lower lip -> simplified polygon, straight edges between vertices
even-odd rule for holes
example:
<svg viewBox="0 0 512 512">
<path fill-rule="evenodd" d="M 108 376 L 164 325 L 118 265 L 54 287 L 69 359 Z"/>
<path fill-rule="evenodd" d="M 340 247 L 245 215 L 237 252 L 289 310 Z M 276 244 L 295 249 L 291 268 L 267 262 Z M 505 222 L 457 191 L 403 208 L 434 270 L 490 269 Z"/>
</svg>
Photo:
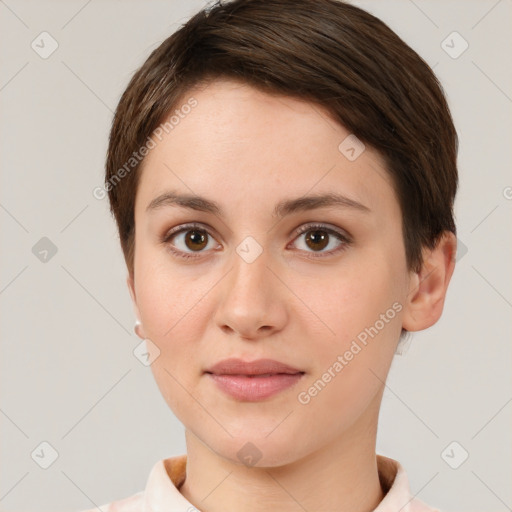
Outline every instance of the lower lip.
<svg viewBox="0 0 512 512">
<path fill-rule="evenodd" d="M 215 382 L 219 388 L 229 395 L 239 400 L 248 401 L 258 401 L 272 396 L 292 386 L 300 380 L 303 375 L 301 372 L 297 374 L 277 374 L 270 376 L 262 377 L 256 376 L 252 377 L 237 375 L 224 375 L 208 374 Z"/>
</svg>

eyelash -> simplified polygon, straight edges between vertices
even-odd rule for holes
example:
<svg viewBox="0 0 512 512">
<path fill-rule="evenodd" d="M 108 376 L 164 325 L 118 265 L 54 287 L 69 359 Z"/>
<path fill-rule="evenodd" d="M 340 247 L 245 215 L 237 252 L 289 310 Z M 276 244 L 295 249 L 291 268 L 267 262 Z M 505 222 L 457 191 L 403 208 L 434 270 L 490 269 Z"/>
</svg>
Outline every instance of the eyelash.
<svg viewBox="0 0 512 512">
<path fill-rule="evenodd" d="M 335 236 L 342 244 L 335 249 L 324 253 L 316 253 L 312 252 L 308 258 L 315 259 L 334 255 L 346 249 L 353 241 L 348 236 L 323 224 L 314 223 L 301 226 L 293 233 L 295 237 L 294 240 L 301 235 L 310 231 L 320 230 L 325 232 L 329 235 Z M 214 238 L 207 229 L 200 224 L 194 223 L 190 223 L 180 226 L 176 229 L 166 233 L 161 240 L 163 244 L 168 246 L 169 251 L 174 255 L 183 259 L 194 259 L 200 257 L 203 250 L 192 254 L 174 249 L 170 241 L 174 237 L 184 232 L 195 230 L 206 232 L 209 237 Z"/>
</svg>

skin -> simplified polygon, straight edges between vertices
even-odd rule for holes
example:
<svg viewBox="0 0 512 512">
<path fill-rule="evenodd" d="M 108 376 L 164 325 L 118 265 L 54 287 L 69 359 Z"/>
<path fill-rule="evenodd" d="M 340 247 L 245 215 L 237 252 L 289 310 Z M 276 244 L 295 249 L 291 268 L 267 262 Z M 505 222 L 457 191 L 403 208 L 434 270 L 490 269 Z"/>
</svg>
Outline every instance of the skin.
<svg viewBox="0 0 512 512">
<path fill-rule="evenodd" d="M 333 510 L 372 511 L 383 498 L 378 476 L 375 448 L 378 416 L 385 382 L 402 328 L 413 332 L 433 325 L 442 313 L 445 295 L 454 268 L 455 236 L 447 232 L 434 250 L 424 250 L 424 266 L 418 274 L 407 269 L 400 210 L 390 178 L 378 152 L 368 147 L 353 163 L 337 147 L 350 133 L 319 106 L 290 97 L 269 95 L 242 83 L 218 79 L 208 86 L 189 91 L 199 104 L 149 153 L 144 163 L 135 206 L 136 227 L 134 273 L 127 280 L 136 315 L 140 319 L 139 336 L 150 340 L 162 351 L 151 367 L 162 395 L 185 428 L 187 449 L 187 478 L 179 490 L 195 507 L 207 512 L 243 510 L 262 511 Z M 273 358 L 306 372 L 299 383 L 276 395 L 258 402 L 237 401 L 221 391 L 202 371 L 228 356 L 249 360 Z M 402 306 L 393 319 L 306 405 L 299 402 L 297 396 L 318 380 L 366 327 L 372 326 L 395 302 Z M 280 200 L 334 191 L 365 205 L 369 212 L 350 208 L 328 207 L 296 212 L 277 220 L 272 210 Z M 219 203 L 225 216 L 170 205 L 147 213 L 145 209 L 156 196 L 167 190 L 200 195 Z M 318 234 L 315 228 L 297 236 L 294 230 L 314 221 L 349 235 L 352 242 L 343 244 L 332 234 L 326 247 L 307 242 L 307 235 Z M 161 241 L 172 228 L 195 221 L 211 235 L 200 248 L 186 241 L 183 232 L 165 243 Z M 248 264 L 235 250 L 247 236 L 253 237 L 264 251 Z M 249 441 L 262 453 L 255 467 L 242 464 L 236 453 Z M 168 246 L 199 257 L 187 261 L 172 254 Z"/>
</svg>

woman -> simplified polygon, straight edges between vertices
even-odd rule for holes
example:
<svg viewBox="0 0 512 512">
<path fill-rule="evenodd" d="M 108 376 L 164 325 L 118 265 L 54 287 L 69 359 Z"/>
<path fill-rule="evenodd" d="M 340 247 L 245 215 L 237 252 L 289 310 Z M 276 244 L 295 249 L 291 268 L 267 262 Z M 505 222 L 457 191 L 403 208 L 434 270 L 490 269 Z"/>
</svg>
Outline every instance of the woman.
<svg viewBox="0 0 512 512">
<path fill-rule="evenodd" d="M 429 66 L 381 21 L 357 7 L 334 0 L 236 0 L 198 13 L 152 53 L 134 76 L 120 100 L 111 131 L 105 182 L 128 270 L 127 282 L 137 316 L 136 333 L 147 343 L 146 357 L 165 400 L 185 427 L 187 453 L 159 461 L 152 470 L 144 491 L 101 508 L 112 511 L 172 510 L 200 511 L 430 511 L 435 510 L 412 496 L 401 463 L 375 453 L 379 409 L 389 367 L 408 331 L 424 330 L 439 320 L 454 267 L 456 244 L 453 204 L 457 186 L 457 137 L 443 92 Z"/>
</svg>

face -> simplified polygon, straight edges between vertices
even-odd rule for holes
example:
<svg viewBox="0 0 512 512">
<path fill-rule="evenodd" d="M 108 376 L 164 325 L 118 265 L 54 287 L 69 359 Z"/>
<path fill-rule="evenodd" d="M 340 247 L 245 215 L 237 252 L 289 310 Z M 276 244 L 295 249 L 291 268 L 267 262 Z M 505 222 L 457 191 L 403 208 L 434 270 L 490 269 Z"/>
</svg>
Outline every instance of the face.
<svg viewBox="0 0 512 512">
<path fill-rule="evenodd" d="M 410 282 L 402 235 L 401 212 L 391 181 L 378 153 L 368 147 L 357 157 L 361 148 L 348 141 L 338 146 L 351 134 L 318 106 L 288 97 L 268 95 L 241 83 L 220 80 L 189 92 L 180 105 L 193 97 L 198 103 L 159 141 L 146 157 L 136 197 L 134 279 L 127 279 L 144 336 L 161 352 L 150 367 L 164 398 L 183 425 L 216 453 L 238 462 L 237 452 L 249 441 L 260 451 L 261 464 L 278 465 L 289 463 L 376 425 L 382 389 L 401 331 Z M 225 358 L 277 360 L 300 371 L 280 392 L 251 399 L 227 394 L 206 371 Z M 199 196 L 209 202 L 189 202 L 160 198 L 164 193 Z M 328 194 L 339 202 L 314 200 Z"/>
</svg>

